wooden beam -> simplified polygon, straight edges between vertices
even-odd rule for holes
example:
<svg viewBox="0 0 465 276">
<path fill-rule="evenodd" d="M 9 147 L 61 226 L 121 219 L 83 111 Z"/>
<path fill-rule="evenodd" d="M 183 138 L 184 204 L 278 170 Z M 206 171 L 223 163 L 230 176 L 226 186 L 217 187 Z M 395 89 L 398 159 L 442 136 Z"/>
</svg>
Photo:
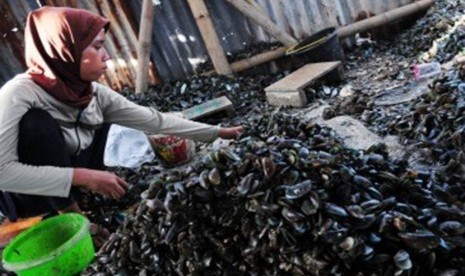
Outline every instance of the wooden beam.
<svg viewBox="0 0 465 276">
<path fill-rule="evenodd" d="M 261 53 L 251 57 L 234 62 L 231 65 L 232 70 L 235 72 L 240 72 L 253 67 L 281 57 L 285 55 L 287 47 L 283 46 L 276 49 Z M 200 74 L 207 76 L 215 73 L 213 70 Z"/>
<path fill-rule="evenodd" d="M 120 54 L 115 44 L 116 37 L 115 39 L 110 31 L 108 35 L 107 33 L 107 38 L 105 42 L 105 46 L 115 67 L 110 69 L 105 72 L 106 77 L 110 80 L 110 86 L 114 89 L 118 91 L 122 89 L 125 85 L 129 85 L 131 83 L 127 76 L 122 71 L 121 73 L 118 71 L 119 67 L 117 60 L 120 58 Z M 99 10 L 95 3 L 91 1 L 83 1 L 79 3 L 84 8 L 97 14 L 100 14 Z"/>
<path fill-rule="evenodd" d="M 232 75 L 232 70 L 228 62 L 225 54 L 213 24 L 206 6 L 204 0 L 187 0 L 201 34 L 214 67 L 217 73 L 221 75 Z"/>
<path fill-rule="evenodd" d="M 357 33 L 361 33 L 369 30 L 373 28 L 379 27 L 421 11 L 427 9 L 434 4 L 434 0 L 421 0 L 389 11 L 349 25 L 339 28 L 337 31 L 339 38 L 344 38 L 352 35 Z"/>
<path fill-rule="evenodd" d="M 268 16 L 255 6 L 243 0 L 225 0 L 237 9 L 250 19 L 256 23 L 260 26 L 269 34 L 275 38 L 286 46 L 291 46 L 297 43 L 297 40 L 287 33 L 279 28 L 276 24 L 269 19 Z"/>
<path fill-rule="evenodd" d="M 124 29 L 120 22 L 122 15 L 116 16 L 111 9 L 110 4 L 108 0 L 100 1 L 100 7 L 103 13 L 111 22 L 109 26 L 111 31 L 118 40 L 119 47 L 119 51 L 124 59 L 126 66 L 124 69 L 128 71 L 129 78 L 131 86 L 134 86 L 134 80 L 137 76 L 136 69 L 131 62 L 132 55 L 131 54 L 131 45 L 128 43 L 130 40 L 126 38 Z"/>
<path fill-rule="evenodd" d="M 150 59 L 151 42 L 154 14 L 154 8 L 153 4 L 151 0 L 144 0 L 142 6 L 141 20 L 138 39 L 137 56 L 137 73 L 135 93 L 139 93 L 147 91 L 148 87 L 147 79 L 148 77 L 148 67 Z"/>
<path fill-rule="evenodd" d="M 125 0 L 114 0 L 108 2 L 114 5 L 114 10 L 116 11 L 116 15 L 119 19 L 126 38 L 129 42 L 131 49 L 131 58 L 130 63 L 135 63 L 132 61 L 137 60 L 137 40 L 136 28 L 133 23 L 134 21 L 130 14 L 132 14 L 130 9 L 129 9 Z M 149 84 L 154 85 L 162 82 L 155 64 L 149 61 L 149 69 L 148 80 Z M 137 63 L 131 65 L 136 69 Z M 137 71 L 134 75 L 135 79 L 137 76 Z"/>
</svg>

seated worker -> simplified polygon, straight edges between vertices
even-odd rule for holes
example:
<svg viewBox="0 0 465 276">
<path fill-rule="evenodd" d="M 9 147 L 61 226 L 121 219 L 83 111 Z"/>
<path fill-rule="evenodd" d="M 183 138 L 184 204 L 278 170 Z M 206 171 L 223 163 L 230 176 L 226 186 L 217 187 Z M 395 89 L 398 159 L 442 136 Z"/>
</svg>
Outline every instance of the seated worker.
<svg viewBox="0 0 465 276">
<path fill-rule="evenodd" d="M 191 121 L 135 104 L 108 87 L 96 82 L 104 73 L 107 68 L 106 63 L 110 58 L 104 46 L 109 21 L 103 17 L 85 10 L 59 7 L 43 7 L 28 14 L 25 31 L 25 57 L 28 70 L 7 82 L 0 90 L 0 210 L 10 221 L 39 215 L 56 214 L 67 212 L 80 212 L 77 201 L 80 187 L 117 200 L 124 195 L 128 185 L 124 179 L 104 170 L 103 153 L 110 123 L 117 124 L 151 133 L 167 134 L 207 142 L 219 137 L 226 139 L 235 139 L 243 130 L 241 126 L 226 128 Z"/>
</svg>

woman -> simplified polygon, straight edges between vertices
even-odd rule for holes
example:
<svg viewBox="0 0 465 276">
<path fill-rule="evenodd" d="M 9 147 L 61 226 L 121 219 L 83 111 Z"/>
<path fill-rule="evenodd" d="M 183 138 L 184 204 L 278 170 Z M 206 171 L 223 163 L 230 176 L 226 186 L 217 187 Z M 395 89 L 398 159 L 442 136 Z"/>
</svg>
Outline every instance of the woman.
<svg viewBox="0 0 465 276">
<path fill-rule="evenodd" d="M 95 82 L 106 70 L 105 62 L 110 59 L 104 47 L 105 35 L 109 23 L 107 19 L 85 10 L 54 7 L 44 7 L 29 13 L 25 33 L 25 54 L 28 70 L 9 81 L 0 89 L 0 191 L 0 209 L 12 222 L 18 218 L 80 210 L 75 200 L 79 192 L 77 188 L 84 188 L 99 194 L 116 199 L 124 196 L 127 185 L 124 179 L 103 170 L 103 151 L 109 124 L 115 123 L 147 132 L 169 134 L 201 141 L 211 141 L 217 137 L 232 139 L 242 133 L 242 127 L 222 128 L 183 119 L 132 103 L 111 89 Z"/>
</svg>

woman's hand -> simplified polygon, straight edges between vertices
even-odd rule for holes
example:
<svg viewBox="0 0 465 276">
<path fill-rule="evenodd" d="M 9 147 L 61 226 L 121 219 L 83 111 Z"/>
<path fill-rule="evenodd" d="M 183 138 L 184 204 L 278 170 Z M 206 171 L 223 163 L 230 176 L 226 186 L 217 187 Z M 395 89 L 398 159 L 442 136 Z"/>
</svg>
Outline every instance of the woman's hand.
<svg viewBox="0 0 465 276">
<path fill-rule="evenodd" d="M 104 171 L 95 170 L 83 168 L 75 168 L 74 170 L 72 183 L 76 186 L 80 186 L 99 194 L 109 197 L 113 199 L 118 199 L 124 195 L 128 186 L 125 180 L 115 175 L 115 174 Z"/>
<path fill-rule="evenodd" d="M 238 139 L 240 136 L 244 131 L 243 127 L 241 126 L 235 126 L 237 127 L 221 128 L 220 128 L 218 136 L 223 139 Z"/>
</svg>

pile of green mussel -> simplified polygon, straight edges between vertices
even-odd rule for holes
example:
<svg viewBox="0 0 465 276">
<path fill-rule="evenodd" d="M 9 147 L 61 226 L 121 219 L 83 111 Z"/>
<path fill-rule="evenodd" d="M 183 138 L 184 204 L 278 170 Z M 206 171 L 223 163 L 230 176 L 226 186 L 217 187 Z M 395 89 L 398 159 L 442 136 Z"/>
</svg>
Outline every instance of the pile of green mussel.
<svg viewBox="0 0 465 276">
<path fill-rule="evenodd" d="M 228 146 L 210 151 L 201 161 L 182 169 L 160 174 L 150 180 L 150 187 L 142 193 L 140 202 L 127 217 L 124 223 L 101 248 L 94 263 L 86 271 L 86 275 L 355 275 L 460 275 L 464 273 L 465 223 L 465 209 L 460 199 L 465 191 L 461 186 L 447 185 L 432 172 L 411 170 L 404 161 L 390 161 L 383 145 L 374 146 L 366 151 L 358 151 L 344 147 L 330 130 L 283 111 L 269 110 L 249 116 L 246 123 L 247 131 L 242 138 Z"/>
</svg>

